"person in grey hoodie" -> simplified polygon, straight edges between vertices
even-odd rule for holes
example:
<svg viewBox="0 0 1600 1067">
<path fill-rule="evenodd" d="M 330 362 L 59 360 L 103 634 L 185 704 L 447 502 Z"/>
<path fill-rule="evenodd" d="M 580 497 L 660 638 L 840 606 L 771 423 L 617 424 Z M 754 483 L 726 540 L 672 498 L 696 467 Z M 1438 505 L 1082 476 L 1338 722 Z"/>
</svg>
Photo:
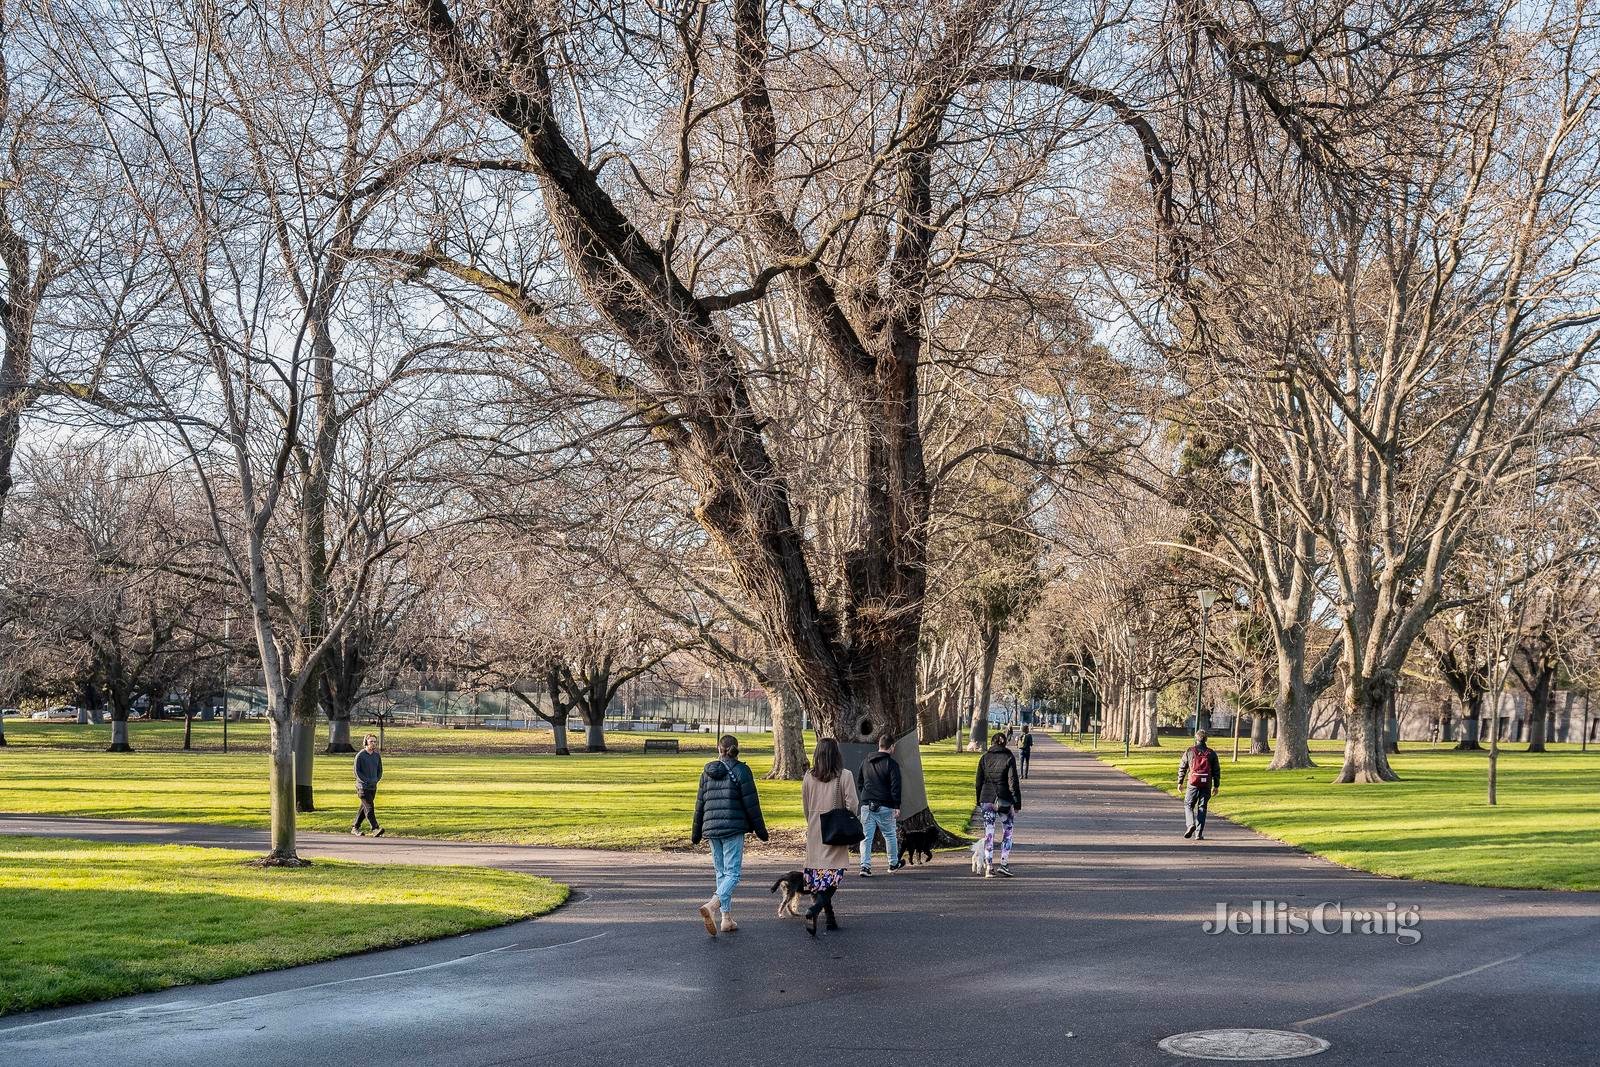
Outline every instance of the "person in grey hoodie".
<svg viewBox="0 0 1600 1067">
<path fill-rule="evenodd" d="M 715 877 L 715 894 L 697 910 L 709 936 L 715 937 L 718 932 L 731 933 L 738 929 L 731 914 L 732 894 L 741 877 L 745 834 L 753 833 L 762 841 L 769 840 L 753 776 L 749 767 L 738 759 L 739 745 L 736 735 L 725 734 L 718 741 L 719 758 L 705 765 L 700 780 L 693 819 L 691 842 L 697 845 L 703 838 L 709 842 Z"/>
<path fill-rule="evenodd" d="M 362 749 L 355 758 L 354 767 L 356 790 L 360 803 L 358 814 L 350 832 L 357 836 L 364 836 L 361 826 L 364 820 L 369 823 L 375 837 L 383 837 L 384 831 L 377 821 L 374 804 L 378 785 L 383 773 L 381 756 L 378 751 L 378 737 L 367 733 Z"/>
</svg>

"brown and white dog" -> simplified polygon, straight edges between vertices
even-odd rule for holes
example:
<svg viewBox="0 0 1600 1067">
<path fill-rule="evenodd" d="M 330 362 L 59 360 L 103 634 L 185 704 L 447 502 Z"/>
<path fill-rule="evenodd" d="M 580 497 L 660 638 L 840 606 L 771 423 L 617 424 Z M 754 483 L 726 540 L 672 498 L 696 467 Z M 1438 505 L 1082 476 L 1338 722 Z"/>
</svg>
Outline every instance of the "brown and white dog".
<svg viewBox="0 0 1600 1067">
<path fill-rule="evenodd" d="M 774 882 L 770 892 L 777 892 L 782 887 L 784 895 L 777 909 L 777 917 L 799 916 L 796 903 L 801 895 L 810 895 L 804 886 L 804 873 L 799 870 L 791 870 Z"/>
</svg>

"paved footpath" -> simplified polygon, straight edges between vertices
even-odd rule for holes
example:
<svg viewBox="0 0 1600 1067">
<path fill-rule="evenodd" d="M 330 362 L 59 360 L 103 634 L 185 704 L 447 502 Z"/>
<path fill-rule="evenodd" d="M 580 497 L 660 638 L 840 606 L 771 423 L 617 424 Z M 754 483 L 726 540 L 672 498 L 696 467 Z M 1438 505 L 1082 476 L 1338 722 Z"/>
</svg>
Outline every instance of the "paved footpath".
<svg viewBox="0 0 1600 1067">
<path fill-rule="evenodd" d="M 548 874 L 574 885 L 575 901 L 546 918 L 438 942 L 153 995 L 0 1019 L 0 1065 L 162 1065 L 462 1067 L 497 1064 L 623 1065 L 788 1064 L 817 1060 L 867 1064 L 1168 1064 L 1184 1062 L 1156 1048 L 1163 1036 L 1221 1027 L 1298 1028 L 1332 1042 L 1317 1064 L 1463 1067 L 1600 1064 L 1600 894 L 1489 890 L 1384 879 L 1342 869 L 1214 818 L 1206 842 L 1183 841 L 1180 803 L 1087 756 L 1048 742 L 1036 748 L 1010 880 L 973 878 L 960 852 L 890 877 L 850 878 L 836 900 L 843 930 L 810 940 L 795 919 L 777 920 L 767 886 L 790 865 L 779 855 L 753 858 L 738 896 L 739 933 L 709 940 L 692 908 L 709 893 L 709 862 L 699 855 L 600 853 L 302 834 L 305 854 L 420 863 L 477 863 Z M 1423 940 L 1410 946 L 1383 935 L 1207 935 L 1201 928 L 1222 902 L 1245 907 L 1257 899 L 1304 907 L 1331 900 L 1348 909 L 1421 908 Z M 262 847 L 260 832 L 3 816 L 0 831 Z"/>
</svg>

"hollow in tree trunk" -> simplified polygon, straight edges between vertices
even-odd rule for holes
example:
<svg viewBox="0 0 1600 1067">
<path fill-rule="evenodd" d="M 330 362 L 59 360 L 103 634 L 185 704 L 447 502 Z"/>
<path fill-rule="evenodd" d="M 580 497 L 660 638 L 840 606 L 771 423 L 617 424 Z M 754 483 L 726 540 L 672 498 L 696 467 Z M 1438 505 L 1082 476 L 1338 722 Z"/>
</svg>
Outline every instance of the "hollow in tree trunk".
<svg viewBox="0 0 1600 1067">
<path fill-rule="evenodd" d="M 1271 752 L 1268 741 L 1268 716 L 1258 711 L 1252 716 L 1251 737 L 1249 755 L 1265 755 Z"/>
<path fill-rule="evenodd" d="M 1345 720 L 1347 739 L 1343 766 L 1335 782 L 1341 784 L 1386 782 L 1398 780 L 1398 776 L 1390 767 L 1385 750 L 1385 722 L 1390 685 L 1382 679 L 1349 680 L 1346 689 L 1346 710 Z"/>
</svg>

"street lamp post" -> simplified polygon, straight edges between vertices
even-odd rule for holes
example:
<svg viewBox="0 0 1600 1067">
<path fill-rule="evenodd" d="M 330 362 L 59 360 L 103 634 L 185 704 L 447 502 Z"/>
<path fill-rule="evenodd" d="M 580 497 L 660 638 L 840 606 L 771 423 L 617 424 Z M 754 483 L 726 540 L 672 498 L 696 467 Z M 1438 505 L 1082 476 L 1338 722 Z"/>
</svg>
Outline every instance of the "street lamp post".
<svg viewBox="0 0 1600 1067">
<path fill-rule="evenodd" d="M 224 620 L 223 677 L 223 699 L 222 750 L 225 755 L 228 751 L 228 721 L 230 710 L 230 696 L 229 671 L 231 663 L 231 614 L 227 614 Z"/>
<path fill-rule="evenodd" d="M 1199 659 L 1195 695 L 1195 731 L 1209 727 L 1209 721 L 1202 726 L 1203 690 L 1207 628 L 1208 630 L 1208 612 L 1219 596 L 1215 590 L 1203 589 L 1197 594 L 1202 610 Z"/>
</svg>

